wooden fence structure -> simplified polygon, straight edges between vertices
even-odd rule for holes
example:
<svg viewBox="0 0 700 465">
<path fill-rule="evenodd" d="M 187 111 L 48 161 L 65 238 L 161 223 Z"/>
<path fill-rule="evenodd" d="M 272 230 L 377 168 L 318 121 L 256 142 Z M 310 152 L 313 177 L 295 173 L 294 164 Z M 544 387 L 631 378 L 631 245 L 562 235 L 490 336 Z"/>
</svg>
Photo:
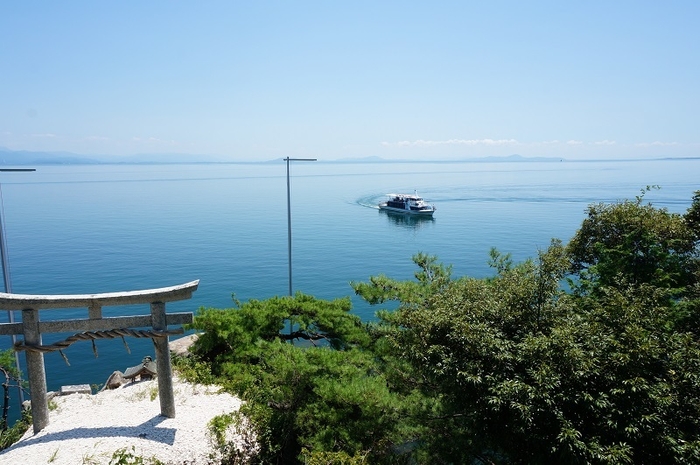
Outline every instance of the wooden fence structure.
<svg viewBox="0 0 700 465">
<path fill-rule="evenodd" d="M 128 336 L 154 339 L 161 415 L 170 418 L 175 418 L 175 409 L 170 352 L 168 346 L 168 335 L 183 333 L 182 328 L 170 331 L 167 326 L 191 323 L 194 315 L 190 312 L 165 314 L 165 302 L 190 299 L 200 282 L 196 280 L 185 284 L 163 288 L 133 291 L 96 294 L 66 295 L 29 295 L 0 293 L 0 310 L 22 310 L 22 323 L 0 323 L 0 335 L 22 335 L 24 339 L 16 343 L 15 350 L 26 350 L 27 372 L 30 390 L 34 434 L 48 425 L 49 419 L 44 353 L 61 350 L 78 341 L 111 338 Z M 41 321 L 39 311 L 85 307 L 88 312 L 88 319 Z M 108 306 L 133 305 L 150 304 L 150 315 L 102 317 L 102 308 Z M 42 334 L 81 331 L 63 341 L 48 345 L 42 345 Z"/>
</svg>

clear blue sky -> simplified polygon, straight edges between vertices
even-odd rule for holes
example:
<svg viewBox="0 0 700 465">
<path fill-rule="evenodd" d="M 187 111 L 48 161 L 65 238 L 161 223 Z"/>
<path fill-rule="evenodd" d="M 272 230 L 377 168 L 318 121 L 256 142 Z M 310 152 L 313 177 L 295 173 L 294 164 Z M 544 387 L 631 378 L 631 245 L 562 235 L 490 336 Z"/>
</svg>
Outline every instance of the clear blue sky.
<svg viewBox="0 0 700 465">
<path fill-rule="evenodd" d="M 226 1 L 22 1 L 0 3 L 0 147 L 16 150 L 67 151 L 83 154 L 128 155 L 143 153 L 180 153 L 212 155 L 231 160 L 264 160 L 287 156 L 327 159 L 373 156 L 389 158 L 451 159 L 496 155 L 553 156 L 574 159 L 700 156 L 700 1 L 458 1 L 450 2 L 326 1 L 248 2 Z"/>
</svg>

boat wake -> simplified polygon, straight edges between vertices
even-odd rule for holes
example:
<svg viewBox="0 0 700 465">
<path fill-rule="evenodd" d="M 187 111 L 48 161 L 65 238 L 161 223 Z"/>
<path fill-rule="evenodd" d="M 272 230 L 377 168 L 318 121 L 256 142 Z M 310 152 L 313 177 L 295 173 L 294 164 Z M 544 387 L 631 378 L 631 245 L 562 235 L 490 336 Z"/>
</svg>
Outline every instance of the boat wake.
<svg viewBox="0 0 700 465">
<path fill-rule="evenodd" d="M 356 200 L 355 203 L 360 206 L 377 210 L 379 210 L 378 203 L 386 197 L 386 194 L 382 193 L 380 194 L 373 194 L 362 197 Z"/>
</svg>

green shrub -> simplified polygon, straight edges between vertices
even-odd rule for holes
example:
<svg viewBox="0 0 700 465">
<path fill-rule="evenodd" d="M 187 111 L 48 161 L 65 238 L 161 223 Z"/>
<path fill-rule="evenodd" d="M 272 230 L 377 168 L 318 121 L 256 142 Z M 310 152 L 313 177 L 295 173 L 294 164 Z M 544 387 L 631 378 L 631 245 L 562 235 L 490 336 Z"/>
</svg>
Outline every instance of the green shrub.
<svg viewBox="0 0 700 465">
<path fill-rule="evenodd" d="M 30 411 L 24 411 L 21 418 L 11 427 L 3 431 L 0 431 L 0 451 L 6 449 L 19 440 L 32 424 L 32 419 Z"/>
</svg>

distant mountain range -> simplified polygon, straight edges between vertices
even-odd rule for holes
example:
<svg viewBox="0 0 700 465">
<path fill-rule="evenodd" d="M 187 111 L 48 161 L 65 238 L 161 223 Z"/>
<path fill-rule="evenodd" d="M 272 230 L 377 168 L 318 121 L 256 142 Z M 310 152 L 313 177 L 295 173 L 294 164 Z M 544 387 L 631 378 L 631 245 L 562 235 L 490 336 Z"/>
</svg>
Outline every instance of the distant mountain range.
<svg viewBox="0 0 700 465">
<path fill-rule="evenodd" d="M 110 164 L 178 164 L 201 163 L 272 163 L 281 162 L 283 158 L 256 162 L 248 161 L 237 161 L 225 160 L 215 156 L 187 154 L 139 154 L 128 156 L 93 155 L 89 156 L 66 152 L 15 151 L 0 147 L 0 166 L 53 165 L 87 165 Z M 516 154 L 498 157 L 491 156 L 487 157 L 445 160 L 409 159 L 387 159 L 375 156 L 329 160 L 318 159 L 319 162 L 334 163 L 418 163 L 422 162 L 437 163 L 472 162 L 556 162 L 565 161 L 561 158 L 545 157 L 526 157 Z"/>
<path fill-rule="evenodd" d="M 347 158 L 332 160 L 330 162 L 347 163 L 385 163 L 390 162 L 419 163 L 423 162 L 430 163 L 444 163 L 467 162 L 560 162 L 565 160 L 560 157 L 527 157 L 517 154 L 513 154 L 506 156 L 493 156 L 472 158 L 436 160 L 420 159 L 387 159 L 376 156 L 363 157 L 359 158 Z"/>
<path fill-rule="evenodd" d="M 184 154 L 138 154 L 130 156 L 119 156 L 97 155 L 86 156 L 69 152 L 14 151 L 0 147 L 0 165 L 68 165 L 72 164 L 81 165 L 106 164 L 162 164 L 185 163 L 211 163 L 222 162 L 222 160 L 212 156 Z"/>
</svg>

